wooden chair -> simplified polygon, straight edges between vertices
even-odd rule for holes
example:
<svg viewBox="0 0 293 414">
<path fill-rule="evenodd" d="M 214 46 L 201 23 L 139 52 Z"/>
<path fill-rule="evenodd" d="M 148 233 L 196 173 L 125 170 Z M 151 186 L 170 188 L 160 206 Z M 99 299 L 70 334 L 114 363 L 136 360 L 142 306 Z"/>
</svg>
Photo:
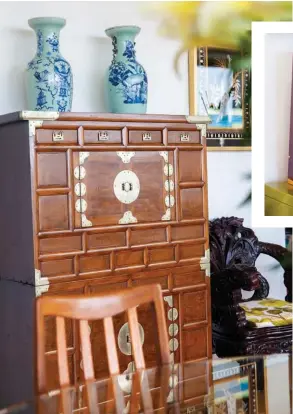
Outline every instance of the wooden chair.
<svg viewBox="0 0 293 414">
<path fill-rule="evenodd" d="M 110 375 L 113 376 L 120 373 L 117 350 L 112 317 L 123 312 L 127 312 L 129 322 L 132 347 L 136 370 L 145 369 L 145 363 L 140 336 L 136 307 L 142 304 L 152 302 L 156 317 L 158 334 L 156 346 L 160 364 L 171 364 L 169 349 L 168 338 L 162 294 L 160 285 L 150 285 L 122 290 L 111 293 L 92 296 L 40 296 L 36 301 L 37 383 L 38 394 L 42 394 L 47 391 L 46 379 L 44 316 L 56 316 L 57 354 L 60 385 L 62 390 L 70 385 L 68 362 L 66 347 L 65 318 L 79 320 L 79 326 L 84 375 L 87 384 L 93 383 L 95 379 L 94 373 L 92 352 L 88 327 L 88 321 L 103 319 L 108 363 Z M 152 403 L 150 394 L 147 390 L 147 383 L 143 387 L 142 399 L 145 411 L 152 411 Z M 87 392 L 88 404 L 90 412 L 98 412 L 97 403 L 97 398 L 88 386 Z M 118 413 L 124 405 L 124 399 L 122 391 L 119 387 L 114 388 L 116 408 Z M 63 412 L 71 412 L 67 402 L 63 402 Z M 133 400 L 131 405 L 138 403 Z M 132 406 L 131 412 L 135 411 Z M 133 389 L 136 388 L 133 383 Z"/>
<path fill-rule="evenodd" d="M 209 227 L 211 258 L 211 292 L 213 332 L 213 344 L 216 354 L 220 357 L 261 354 L 292 353 L 292 323 L 290 319 L 292 316 L 292 289 L 292 255 L 284 247 L 259 241 L 252 229 L 243 226 L 243 219 L 235 217 L 224 217 L 210 221 Z M 277 300 L 273 298 L 268 299 L 269 291 L 269 285 L 266 279 L 255 267 L 255 262 L 260 254 L 266 254 L 276 259 L 284 269 L 284 283 L 287 289 L 286 302 Z M 242 299 L 241 289 L 255 292 L 250 299 Z M 288 315 L 288 321 L 284 322 L 284 315 Z M 278 321 L 278 314 L 282 315 Z"/>
</svg>

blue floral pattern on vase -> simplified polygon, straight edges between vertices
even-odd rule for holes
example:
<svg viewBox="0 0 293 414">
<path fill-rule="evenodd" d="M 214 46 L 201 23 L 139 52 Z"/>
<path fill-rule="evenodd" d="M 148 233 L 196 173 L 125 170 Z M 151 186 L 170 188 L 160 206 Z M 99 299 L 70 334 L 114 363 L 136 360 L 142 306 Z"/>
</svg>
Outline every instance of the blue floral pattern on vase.
<svg viewBox="0 0 293 414">
<path fill-rule="evenodd" d="M 28 110 L 67 112 L 71 110 L 73 89 L 73 78 L 70 64 L 61 56 L 59 49 L 59 33 L 61 29 L 65 24 L 65 20 L 61 18 L 35 18 L 29 20 L 29 25 L 35 30 L 37 38 L 37 52 L 33 60 L 29 62 L 26 73 L 27 75 L 26 81 L 28 100 Z"/>
<path fill-rule="evenodd" d="M 111 112 L 120 113 L 145 113 L 147 105 L 148 79 L 145 71 L 141 64 L 138 63 L 136 59 L 134 38 L 139 33 L 140 29 L 135 26 L 123 26 L 106 30 L 106 34 L 112 38 L 113 50 L 113 57 L 111 65 L 109 69 L 108 78 L 108 89 L 110 108 Z"/>
</svg>

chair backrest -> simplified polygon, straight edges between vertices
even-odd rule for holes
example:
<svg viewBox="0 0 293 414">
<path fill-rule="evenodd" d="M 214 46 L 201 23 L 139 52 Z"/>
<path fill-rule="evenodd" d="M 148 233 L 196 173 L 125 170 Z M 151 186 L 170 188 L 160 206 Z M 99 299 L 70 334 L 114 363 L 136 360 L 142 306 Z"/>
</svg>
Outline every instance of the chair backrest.
<svg viewBox="0 0 293 414">
<path fill-rule="evenodd" d="M 292 301 L 292 254 L 284 247 L 274 244 L 259 241 L 253 230 L 243 226 L 243 219 L 235 217 L 223 217 L 209 221 L 209 229 L 211 268 L 212 301 L 214 304 L 216 299 L 213 294 L 222 297 L 223 290 L 228 291 L 227 286 L 232 283 L 239 289 L 239 298 L 241 299 L 240 288 L 248 290 L 256 290 L 251 299 L 261 299 L 267 297 L 269 293 L 269 284 L 265 277 L 256 270 L 255 263 L 260 254 L 268 255 L 276 259 L 285 270 L 284 277 L 285 286 L 287 287 L 287 293 L 286 300 Z M 223 284 L 223 280 L 218 279 L 222 274 L 228 283 Z M 230 279 L 228 278 L 229 272 L 234 276 Z M 239 271 L 239 280 L 235 277 Z M 245 279 L 247 284 L 243 285 Z"/>
<path fill-rule="evenodd" d="M 162 294 L 160 285 L 150 285 L 121 290 L 111 293 L 92 296 L 39 296 L 36 301 L 36 337 L 37 359 L 37 388 L 39 393 L 46 392 L 45 329 L 44 322 L 45 316 L 56 316 L 57 354 L 60 386 L 65 387 L 70 384 L 66 342 L 65 323 L 65 318 L 71 318 L 79 321 L 80 341 L 84 375 L 86 381 L 94 380 L 93 360 L 88 325 L 88 321 L 103 319 L 109 372 L 113 375 L 120 373 L 113 321 L 112 317 L 123 312 L 127 312 L 130 330 L 132 348 L 136 369 L 145 369 L 145 363 L 139 329 L 136 306 L 151 302 L 157 324 L 158 335 L 155 337 L 158 357 L 161 364 L 167 364 L 171 362 L 170 357 L 166 322 Z"/>
<path fill-rule="evenodd" d="M 253 230 L 243 226 L 243 219 L 235 217 L 223 217 L 209 221 L 209 228 L 210 245 L 211 255 L 211 272 L 214 273 L 236 266 L 255 266 L 255 262 L 261 252 L 259 242 Z"/>
</svg>

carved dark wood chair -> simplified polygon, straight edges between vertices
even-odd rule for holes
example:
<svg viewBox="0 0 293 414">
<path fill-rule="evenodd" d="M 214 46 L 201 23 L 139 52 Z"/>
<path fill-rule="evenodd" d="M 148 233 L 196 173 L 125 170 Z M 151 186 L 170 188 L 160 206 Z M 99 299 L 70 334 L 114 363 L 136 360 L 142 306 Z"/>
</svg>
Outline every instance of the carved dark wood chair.
<svg viewBox="0 0 293 414">
<path fill-rule="evenodd" d="M 252 230 L 243 226 L 243 219 L 232 217 L 211 220 L 209 224 L 211 259 L 211 282 L 213 337 L 213 344 L 214 350 L 219 357 L 292 352 L 292 305 L 288 302 L 292 302 L 292 255 L 283 247 L 269 243 L 260 242 Z M 255 267 L 256 260 L 260 254 L 266 254 L 276 259 L 284 269 L 284 283 L 287 289 L 286 301 L 277 300 L 269 297 L 269 285 L 266 279 Z M 249 299 L 243 300 L 241 290 L 254 291 L 253 296 Z"/>
</svg>

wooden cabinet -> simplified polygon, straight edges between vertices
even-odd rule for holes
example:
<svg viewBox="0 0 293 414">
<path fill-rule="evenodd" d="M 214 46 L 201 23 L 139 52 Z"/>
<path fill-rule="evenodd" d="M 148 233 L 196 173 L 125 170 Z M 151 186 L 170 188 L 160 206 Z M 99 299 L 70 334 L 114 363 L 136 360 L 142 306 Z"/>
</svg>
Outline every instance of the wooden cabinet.
<svg viewBox="0 0 293 414">
<path fill-rule="evenodd" d="M 170 349 L 173 360 L 177 362 L 195 359 L 205 359 L 211 356 L 208 227 L 205 131 L 207 119 L 181 116 L 54 113 L 21 112 L 0 117 L 0 189 L 2 194 L 0 228 L 1 257 L 0 261 L 1 355 L 8 379 L 0 384 L 0 402 L 5 405 L 28 397 L 33 387 L 33 370 L 19 373 L 20 358 L 27 358 L 33 367 L 33 352 L 19 354 L 19 345 L 24 341 L 28 349 L 33 347 L 33 314 L 34 296 L 42 294 L 89 294 L 158 282 L 163 288 Z M 115 317 L 115 328 L 122 371 L 133 369 L 131 342 L 125 314 Z M 155 364 L 153 321 L 148 305 L 139 309 L 140 328 L 148 367 Z M 74 322 L 67 322 L 67 342 L 72 382 L 82 380 L 82 364 L 79 351 L 79 340 Z M 90 325 L 96 376 L 100 377 L 107 374 L 103 326 L 97 321 Z M 52 320 L 47 321 L 47 357 L 51 388 L 56 387 L 56 347 L 53 340 L 55 327 Z M 14 385 L 15 375 L 20 388 L 17 393 Z M 16 315 L 14 309 L 16 302 L 21 311 Z"/>
</svg>

